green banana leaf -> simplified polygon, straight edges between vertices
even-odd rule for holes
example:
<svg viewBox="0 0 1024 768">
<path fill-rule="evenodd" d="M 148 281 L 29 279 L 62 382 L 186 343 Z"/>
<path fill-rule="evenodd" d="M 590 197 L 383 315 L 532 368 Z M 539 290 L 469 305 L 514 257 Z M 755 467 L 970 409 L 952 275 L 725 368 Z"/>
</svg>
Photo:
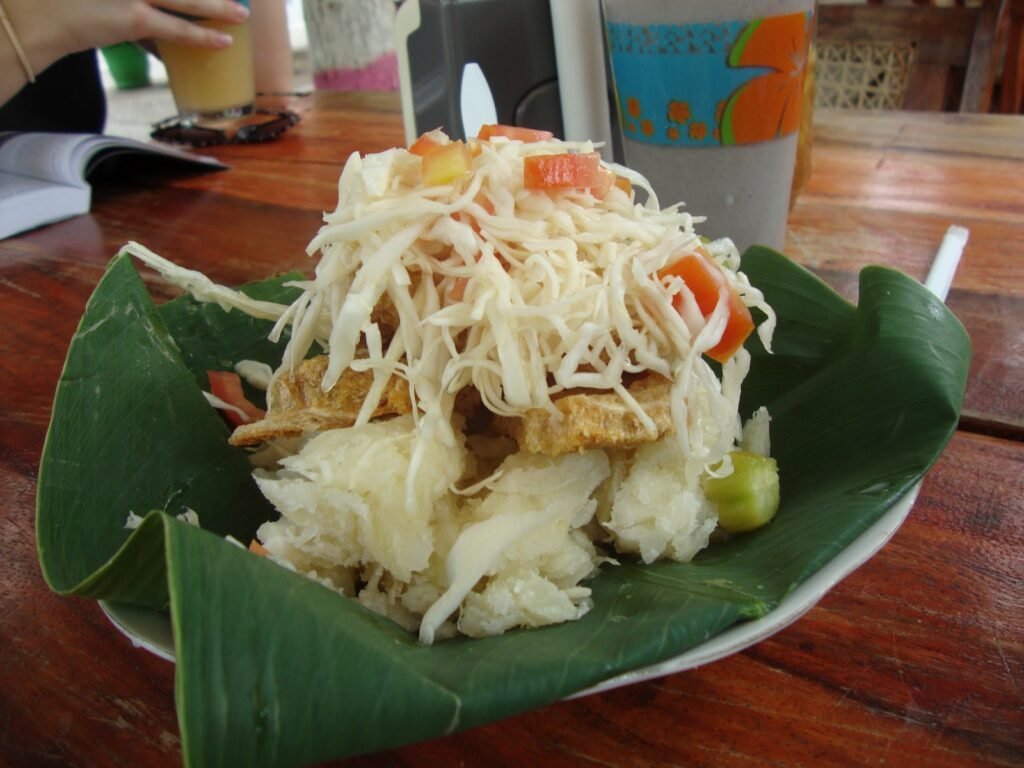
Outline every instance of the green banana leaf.
<svg viewBox="0 0 1024 768">
<path fill-rule="evenodd" d="M 37 535 L 41 567 L 55 591 L 169 611 L 176 659 L 176 694 L 183 753 L 187 765 L 300 765 L 396 746 L 465 729 L 557 700 L 620 673 L 672 658 L 739 621 L 762 616 L 857 537 L 918 481 L 938 456 L 956 428 L 969 365 L 970 341 L 956 318 L 920 284 L 894 271 L 874 267 L 863 270 L 856 309 L 812 275 L 773 251 L 755 247 L 744 255 L 743 268 L 780 315 L 772 356 L 752 341 L 753 365 L 743 396 L 744 411 L 768 404 L 783 493 L 780 512 L 768 527 L 709 547 L 691 563 L 606 566 L 592 582 L 595 608 L 580 621 L 484 639 L 457 638 L 425 648 L 412 635 L 360 605 L 240 548 L 224 537 L 249 542 L 259 524 L 274 514 L 254 487 L 245 454 L 227 445 L 228 428 L 199 392 L 208 368 L 226 368 L 243 356 L 275 363 L 280 351 L 265 341 L 268 324 L 184 298 L 155 307 L 128 256 L 115 257 L 87 307 L 59 383 L 38 481 Z M 292 293 L 281 278 L 249 287 L 261 297 L 287 301 Z M 177 519 L 186 508 L 198 512 L 202 529 Z M 134 532 L 124 528 L 129 511 L 147 516 Z"/>
</svg>

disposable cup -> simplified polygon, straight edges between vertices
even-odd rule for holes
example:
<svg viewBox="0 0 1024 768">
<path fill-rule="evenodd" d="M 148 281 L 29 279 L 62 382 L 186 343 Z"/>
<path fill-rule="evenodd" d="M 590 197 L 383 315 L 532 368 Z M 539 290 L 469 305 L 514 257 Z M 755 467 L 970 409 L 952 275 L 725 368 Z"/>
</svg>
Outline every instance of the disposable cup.
<svg viewBox="0 0 1024 768">
<path fill-rule="evenodd" d="M 697 231 L 711 237 L 730 237 L 741 251 L 754 243 L 783 248 L 803 98 L 803 82 L 813 26 L 813 0 L 717 0 L 714 4 L 697 0 L 604 0 L 605 28 L 625 163 L 649 178 L 662 206 L 683 202 L 688 213 L 707 218 Z"/>
<path fill-rule="evenodd" d="M 127 90 L 145 87 L 150 84 L 147 52 L 133 42 L 123 42 L 101 48 L 101 53 L 119 90 Z"/>
</svg>

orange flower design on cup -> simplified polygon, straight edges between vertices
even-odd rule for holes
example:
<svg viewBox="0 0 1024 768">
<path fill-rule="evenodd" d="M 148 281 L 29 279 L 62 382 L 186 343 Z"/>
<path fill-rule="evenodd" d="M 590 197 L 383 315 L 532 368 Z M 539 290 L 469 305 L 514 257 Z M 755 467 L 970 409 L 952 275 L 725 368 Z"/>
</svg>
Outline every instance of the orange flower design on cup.
<svg viewBox="0 0 1024 768">
<path fill-rule="evenodd" d="M 688 102 L 683 100 L 673 100 L 668 103 L 667 108 L 667 119 L 669 123 L 685 124 L 691 117 L 691 110 Z"/>
<path fill-rule="evenodd" d="M 772 71 L 756 77 L 739 87 L 727 100 L 721 118 L 721 139 L 723 144 L 745 144 L 769 140 L 795 133 L 799 127 L 803 90 L 803 81 L 809 45 L 809 19 L 803 13 L 753 20 L 743 31 L 730 53 L 728 63 L 730 67 L 769 67 Z"/>
</svg>

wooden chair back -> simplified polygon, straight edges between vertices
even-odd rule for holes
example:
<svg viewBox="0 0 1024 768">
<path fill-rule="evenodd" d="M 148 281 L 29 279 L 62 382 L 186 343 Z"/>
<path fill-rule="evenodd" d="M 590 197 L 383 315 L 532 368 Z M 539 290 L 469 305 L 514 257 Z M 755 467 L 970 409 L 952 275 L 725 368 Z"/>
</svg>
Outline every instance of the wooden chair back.
<svg viewBox="0 0 1024 768">
<path fill-rule="evenodd" d="M 1000 84 L 1000 112 L 1014 114 L 1024 113 L 1024 0 L 1009 0 L 1009 18 L 1007 22 L 1007 43 Z"/>
</svg>

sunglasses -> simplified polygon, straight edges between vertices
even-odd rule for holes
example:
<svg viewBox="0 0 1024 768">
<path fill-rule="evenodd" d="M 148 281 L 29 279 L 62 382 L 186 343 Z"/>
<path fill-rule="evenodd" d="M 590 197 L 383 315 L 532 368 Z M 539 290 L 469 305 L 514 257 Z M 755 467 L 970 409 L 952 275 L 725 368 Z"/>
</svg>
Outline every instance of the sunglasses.
<svg viewBox="0 0 1024 768">
<path fill-rule="evenodd" d="M 275 140 L 290 127 L 299 121 L 299 116 L 291 111 L 277 112 L 266 110 L 256 110 L 240 124 L 221 128 L 190 123 L 184 123 L 176 116 L 161 121 L 155 124 L 151 133 L 152 138 L 166 143 L 183 144 L 199 147 L 228 144 L 260 143 Z"/>
</svg>

